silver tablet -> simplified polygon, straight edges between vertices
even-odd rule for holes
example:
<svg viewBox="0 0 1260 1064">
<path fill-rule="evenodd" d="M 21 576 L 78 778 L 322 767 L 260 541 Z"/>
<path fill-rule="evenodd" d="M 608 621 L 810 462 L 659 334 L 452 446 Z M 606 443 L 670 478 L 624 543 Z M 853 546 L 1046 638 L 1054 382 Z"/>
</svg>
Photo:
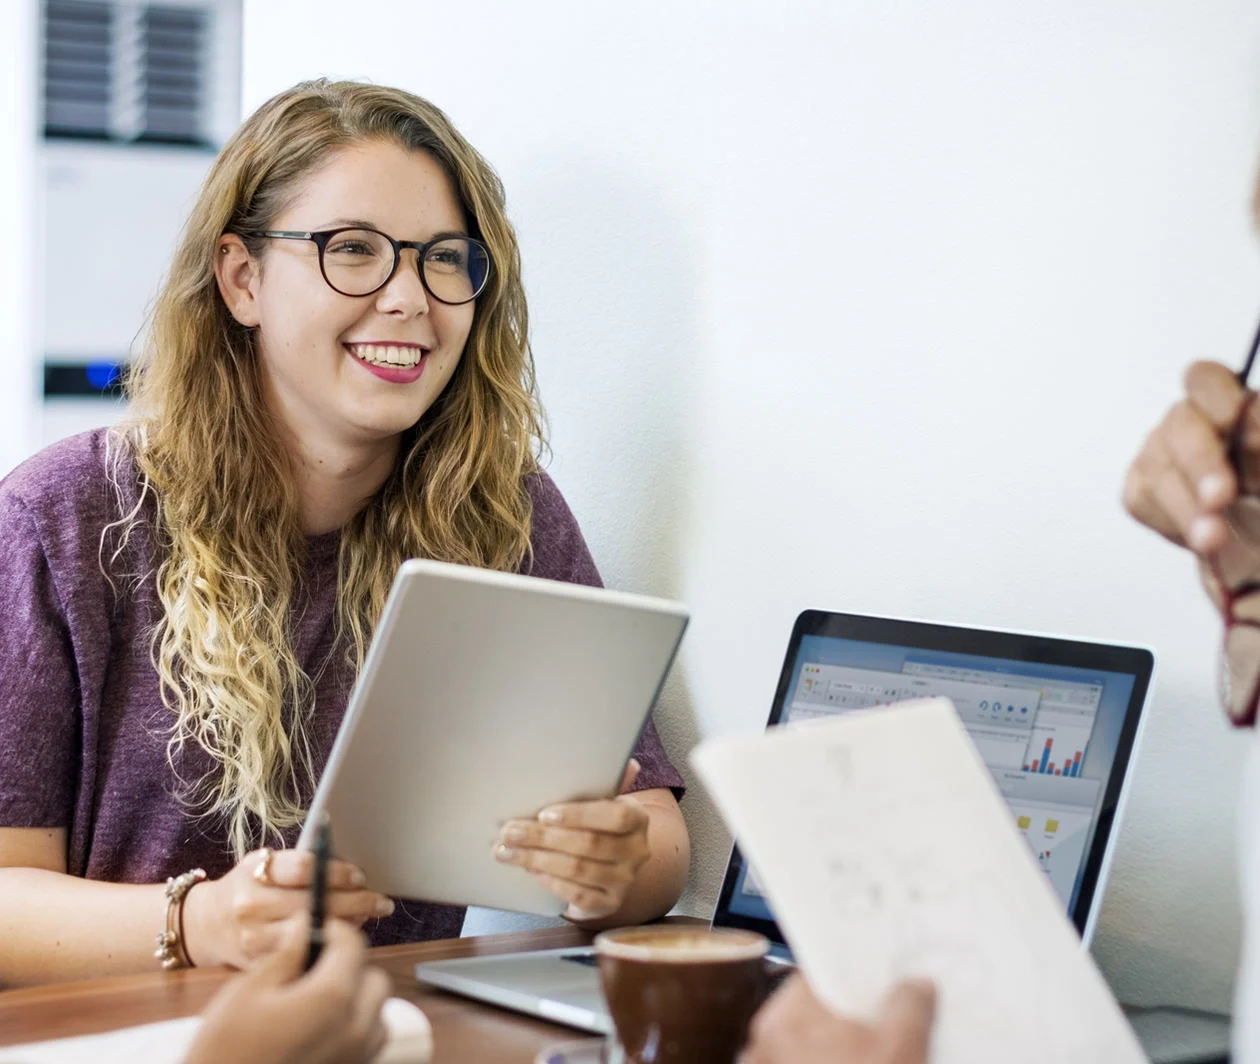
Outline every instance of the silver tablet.
<svg viewBox="0 0 1260 1064">
<path fill-rule="evenodd" d="M 671 665 L 689 617 L 681 604 L 659 599 L 431 561 L 408 561 L 400 568 L 309 812 L 298 847 L 310 848 L 319 814 L 330 814 L 337 856 L 362 867 L 373 890 L 402 897 L 558 916 L 565 904 L 520 869 L 499 864 L 492 855 L 501 824 L 561 801 L 611 796 Z"/>
</svg>

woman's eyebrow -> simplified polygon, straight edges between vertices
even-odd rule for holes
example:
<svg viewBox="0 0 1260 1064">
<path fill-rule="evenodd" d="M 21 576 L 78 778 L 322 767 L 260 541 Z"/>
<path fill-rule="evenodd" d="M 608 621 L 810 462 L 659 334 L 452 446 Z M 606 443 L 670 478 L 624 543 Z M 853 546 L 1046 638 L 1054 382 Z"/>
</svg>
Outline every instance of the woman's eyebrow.
<svg viewBox="0 0 1260 1064">
<path fill-rule="evenodd" d="M 373 222 L 364 219 L 346 218 L 337 218 L 325 224 L 313 228 L 311 231 L 318 231 L 346 227 L 371 229 L 380 231 L 378 226 Z"/>
<path fill-rule="evenodd" d="M 368 229 L 380 232 L 385 232 L 376 223 L 363 219 L 339 218 L 319 226 L 314 227 L 308 231 L 316 232 L 345 227 Z M 427 243 L 442 239 L 455 238 L 466 238 L 470 235 L 464 230 L 457 229 L 455 230 L 445 230 L 434 234 L 427 240 L 422 242 Z"/>
</svg>

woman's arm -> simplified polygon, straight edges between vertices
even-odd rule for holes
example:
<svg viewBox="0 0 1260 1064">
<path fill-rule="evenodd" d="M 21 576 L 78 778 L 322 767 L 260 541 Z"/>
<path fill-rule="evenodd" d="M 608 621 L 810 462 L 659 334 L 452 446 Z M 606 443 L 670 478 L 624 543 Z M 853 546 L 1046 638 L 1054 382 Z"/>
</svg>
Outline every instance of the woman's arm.
<svg viewBox="0 0 1260 1064">
<path fill-rule="evenodd" d="M 66 874 L 66 829 L 0 828 L 0 988 L 156 970 L 155 936 L 163 927 L 165 908 L 164 885 L 123 885 L 90 881 Z"/>
<path fill-rule="evenodd" d="M 86 879 L 66 874 L 66 829 L 0 828 L 0 988 L 156 971 L 155 938 L 165 925 L 165 884 L 144 885 L 116 884 Z M 309 907 L 310 853 L 287 850 L 275 853 L 267 883 L 255 876 L 262 852 L 248 855 L 222 878 L 197 884 L 186 896 L 184 915 L 185 949 L 198 965 L 230 964 L 241 968 L 276 949 L 282 937 L 284 921 Z M 336 860 L 329 865 L 328 913 L 359 927 L 369 917 L 389 915 L 393 901 L 366 889 L 360 870 Z"/>
</svg>

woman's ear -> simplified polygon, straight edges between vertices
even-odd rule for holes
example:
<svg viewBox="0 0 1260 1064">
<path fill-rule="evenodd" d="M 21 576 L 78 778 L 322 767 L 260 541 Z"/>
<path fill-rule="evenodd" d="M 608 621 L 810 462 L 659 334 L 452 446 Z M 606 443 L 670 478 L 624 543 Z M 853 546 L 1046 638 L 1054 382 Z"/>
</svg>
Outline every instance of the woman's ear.
<svg viewBox="0 0 1260 1064">
<path fill-rule="evenodd" d="M 218 287 L 222 297 L 231 314 L 240 325 L 247 327 L 256 327 L 259 323 L 258 297 L 259 267 L 257 259 L 252 256 L 239 236 L 233 233 L 227 233 L 220 237 L 215 256 L 215 270 Z"/>
</svg>

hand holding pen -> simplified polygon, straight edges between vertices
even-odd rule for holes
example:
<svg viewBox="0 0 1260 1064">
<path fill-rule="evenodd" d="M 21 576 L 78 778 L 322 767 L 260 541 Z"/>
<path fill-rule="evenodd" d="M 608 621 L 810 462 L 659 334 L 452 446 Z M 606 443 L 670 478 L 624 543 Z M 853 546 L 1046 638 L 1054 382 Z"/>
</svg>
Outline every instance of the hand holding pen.
<svg viewBox="0 0 1260 1064">
<path fill-rule="evenodd" d="M 330 818 L 325 812 L 318 823 L 314 851 L 314 864 L 311 893 L 311 919 L 305 970 L 309 971 L 317 963 L 325 942 L 326 903 L 328 866 L 332 851 Z"/>
<path fill-rule="evenodd" d="M 1131 515 L 1175 544 L 1186 547 L 1206 561 L 1226 548 L 1247 552 L 1260 551 L 1260 530 L 1229 519 L 1229 511 L 1242 497 L 1260 493 L 1260 405 L 1252 403 L 1246 384 L 1260 347 L 1260 330 L 1256 332 L 1242 369 L 1237 372 L 1220 363 L 1196 362 L 1185 373 L 1185 396 L 1170 409 L 1146 441 L 1129 469 L 1124 488 L 1124 502 Z"/>
</svg>

